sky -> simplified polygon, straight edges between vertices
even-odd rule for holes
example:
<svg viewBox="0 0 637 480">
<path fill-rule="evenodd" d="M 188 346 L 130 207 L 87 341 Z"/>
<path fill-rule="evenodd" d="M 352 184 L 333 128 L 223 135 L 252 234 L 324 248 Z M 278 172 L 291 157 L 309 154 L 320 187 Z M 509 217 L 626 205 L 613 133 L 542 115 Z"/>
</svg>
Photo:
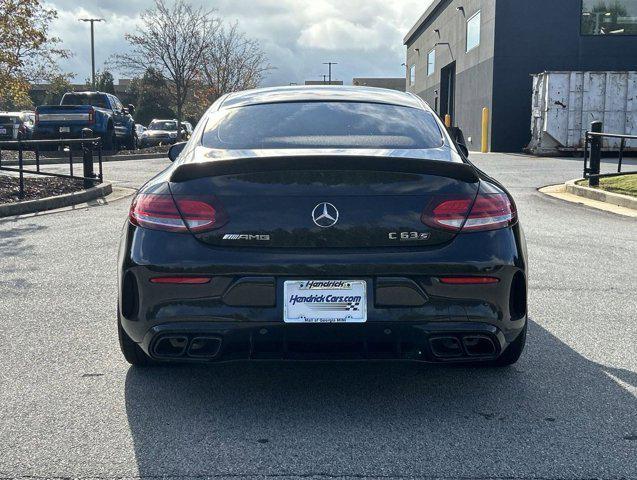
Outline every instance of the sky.
<svg viewBox="0 0 637 480">
<path fill-rule="evenodd" d="M 333 78 L 350 85 L 353 77 L 404 77 L 405 50 L 402 41 L 404 36 L 427 8 L 432 0 L 207 0 L 191 0 L 195 4 L 200 3 L 217 10 L 218 15 L 228 22 L 238 21 L 240 28 L 250 36 L 260 41 L 273 69 L 264 81 L 264 86 L 300 83 L 306 80 L 322 80 L 322 75 L 327 73 L 327 66 L 321 63 L 330 61 L 339 63 L 333 67 Z M 96 68 L 100 69 L 111 54 L 127 49 L 124 33 L 134 32 L 140 13 L 152 5 L 152 0 L 48 0 L 46 4 L 58 10 L 58 18 L 52 25 L 52 34 L 62 39 L 64 47 L 75 53 L 71 59 L 61 62 L 62 70 L 76 75 L 74 81 L 80 83 L 90 77 L 90 25 L 76 20 L 83 17 L 103 17 L 107 22 L 96 24 Z M 113 72 L 117 79 L 123 75 Z"/>
</svg>

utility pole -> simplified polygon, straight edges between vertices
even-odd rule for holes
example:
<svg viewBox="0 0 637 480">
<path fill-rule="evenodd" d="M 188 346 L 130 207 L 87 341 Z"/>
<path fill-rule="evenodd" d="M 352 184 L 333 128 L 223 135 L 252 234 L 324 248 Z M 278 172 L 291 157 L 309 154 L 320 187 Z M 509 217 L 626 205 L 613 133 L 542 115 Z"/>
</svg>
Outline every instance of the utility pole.
<svg viewBox="0 0 637 480">
<path fill-rule="evenodd" d="M 327 75 L 324 74 L 322 75 L 323 79 L 323 84 L 326 84 L 327 82 Z"/>
<path fill-rule="evenodd" d="M 330 66 L 329 67 L 329 82 L 330 86 L 332 82 L 332 65 L 336 65 L 339 63 L 333 62 L 325 62 L 322 64 Z"/>
<path fill-rule="evenodd" d="M 94 90 L 96 89 L 95 76 L 95 63 L 94 40 L 94 22 L 100 22 L 105 21 L 104 19 L 98 18 L 82 18 L 77 20 L 85 22 L 90 22 L 91 26 L 91 60 L 92 66 L 91 75 L 92 89 Z"/>
</svg>

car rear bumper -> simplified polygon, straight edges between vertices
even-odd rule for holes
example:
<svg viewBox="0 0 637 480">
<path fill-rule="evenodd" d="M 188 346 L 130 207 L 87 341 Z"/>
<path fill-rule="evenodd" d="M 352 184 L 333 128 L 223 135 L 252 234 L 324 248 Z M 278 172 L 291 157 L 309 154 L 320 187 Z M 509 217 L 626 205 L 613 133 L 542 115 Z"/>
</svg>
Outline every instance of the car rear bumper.
<svg viewBox="0 0 637 480">
<path fill-rule="evenodd" d="M 293 325 L 276 322 L 252 322 L 248 323 L 208 321 L 204 322 L 182 322 L 161 324 L 150 329 L 144 336 L 140 345 L 147 354 L 157 360 L 195 362 L 223 362 L 241 360 L 403 360 L 438 363 L 454 363 L 470 361 L 491 361 L 497 358 L 509 344 L 503 332 L 493 325 L 477 322 L 379 322 L 363 324 L 311 324 Z M 516 332 L 516 336 L 523 330 L 521 326 Z"/>
<path fill-rule="evenodd" d="M 148 147 L 157 146 L 161 144 L 166 145 L 171 145 L 176 143 L 177 139 L 165 138 L 161 138 L 145 137 L 138 140 L 140 147 Z"/>
<path fill-rule="evenodd" d="M 152 357 L 170 359 L 216 361 L 268 358 L 290 359 L 301 358 L 386 358 L 453 362 L 497 357 L 522 331 L 526 322 L 526 252 L 520 227 L 460 236 L 447 246 L 428 250 L 404 249 L 350 252 L 312 249 L 298 250 L 211 247 L 186 234 L 176 234 L 145 229 L 126 224 L 120 247 L 119 303 L 122 326 L 130 338 Z M 283 321 L 284 281 L 300 279 L 363 280 L 367 286 L 367 322 L 360 324 L 288 324 Z M 498 283 L 479 285 L 447 285 L 439 281 L 439 276 L 488 275 L 498 279 Z M 176 276 L 209 276 L 210 282 L 198 285 L 153 284 L 152 278 Z M 193 341 L 203 338 L 220 349 L 212 355 L 190 355 Z M 431 343 L 445 337 L 457 348 L 448 355 L 437 355 Z M 162 352 L 161 340 L 172 336 L 183 349 L 175 354 Z M 484 351 L 484 355 L 473 355 L 465 344 L 470 336 Z"/>
<path fill-rule="evenodd" d="M 82 138 L 82 130 L 85 128 L 94 128 L 96 127 L 86 124 L 88 125 L 77 125 L 69 126 L 69 132 L 60 132 L 59 130 L 60 126 L 51 127 L 43 126 L 37 127 L 33 132 L 32 139 L 37 140 L 75 139 Z M 93 132 L 98 136 L 101 134 L 98 132 Z"/>
</svg>

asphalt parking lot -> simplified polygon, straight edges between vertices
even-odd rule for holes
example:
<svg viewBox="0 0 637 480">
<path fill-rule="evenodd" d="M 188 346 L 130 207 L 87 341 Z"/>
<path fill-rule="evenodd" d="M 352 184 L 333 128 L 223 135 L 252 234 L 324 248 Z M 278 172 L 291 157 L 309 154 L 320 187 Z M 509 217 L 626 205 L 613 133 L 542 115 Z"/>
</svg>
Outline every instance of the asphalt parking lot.
<svg viewBox="0 0 637 480">
<path fill-rule="evenodd" d="M 0 221 L 0 477 L 147 478 L 269 477 L 284 478 L 449 478 L 604 479 L 637 478 L 637 224 L 635 220 L 563 202 L 538 193 L 535 188 L 581 176 L 581 160 L 532 158 L 517 155 L 472 155 L 473 160 L 488 173 L 503 182 L 515 196 L 527 236 L 530 261 L 530 329 L 527 349 L 518 364 L 508 369 L 447 368 L 400 363 L 270 363 L 143 369 L 128 366 L 118 349 L 115 319 L 117 246 L 130 198 L 94 208 Z M 133 188 L 169 164 L 165 159 L 106 163 L 104 177 Z"/>
</svg>

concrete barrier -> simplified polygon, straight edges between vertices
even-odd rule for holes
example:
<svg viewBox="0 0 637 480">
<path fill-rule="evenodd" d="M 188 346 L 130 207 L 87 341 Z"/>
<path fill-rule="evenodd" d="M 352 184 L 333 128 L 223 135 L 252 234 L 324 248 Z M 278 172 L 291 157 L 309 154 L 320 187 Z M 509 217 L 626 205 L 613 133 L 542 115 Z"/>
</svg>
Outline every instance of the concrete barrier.
<svg viewBox="0 0 637 480">
<path fill-rule="evenodd" d="M 575 184 L 583 179 L 577 179 L 566 182 L 565 186 L 566 192 L 589 199 L 607 203 L 637 210 L 637 197 L 630 196 L 606 191 L 595 188 L 592 188 Z"/>
</svg>

